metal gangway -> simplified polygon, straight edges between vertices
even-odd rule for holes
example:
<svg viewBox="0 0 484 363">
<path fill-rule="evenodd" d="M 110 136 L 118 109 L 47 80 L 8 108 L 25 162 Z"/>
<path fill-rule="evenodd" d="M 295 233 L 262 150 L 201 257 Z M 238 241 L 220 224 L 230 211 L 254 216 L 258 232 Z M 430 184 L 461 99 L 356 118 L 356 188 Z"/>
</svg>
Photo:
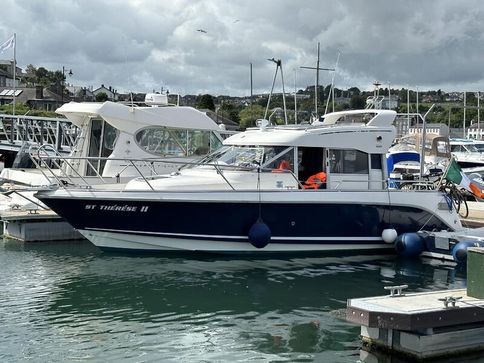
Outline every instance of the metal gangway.
<svg viewBox="0 0 484 363">
<path fill-rule="evenodd" d="M 33 116 L 0 114 L 0 151 L 18 151 L 26 142 L 39 145 L 50 144 L 61 154 L 69 154 L 73 148 L 81 130 L 65 118 L 53 118 Z"/>
</svg>

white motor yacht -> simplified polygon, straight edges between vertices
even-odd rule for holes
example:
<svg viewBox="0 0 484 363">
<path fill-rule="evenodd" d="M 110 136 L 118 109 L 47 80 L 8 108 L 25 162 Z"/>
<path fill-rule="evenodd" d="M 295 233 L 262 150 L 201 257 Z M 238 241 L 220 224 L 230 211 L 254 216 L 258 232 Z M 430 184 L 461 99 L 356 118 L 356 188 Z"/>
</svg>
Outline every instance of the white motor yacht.
<svg viewBox="0 0 484 363">
<path fill-rule="evenodd" d="M 56 154 L 52 147 L 34 148 L 30 156 L 37 159 L 38 168 L 4 168 L 0 175 L 4 188 L 18 190 L 27 187 L 41 188 L 55 183 L 62 184 L 78 184 L 81 178 L 91 184 L 121 184 L 141 174 L 148 175 L 169 174 L 188 162 L 197 160 L 220 147 L 224 138 L 233 132 L 227 131 L 205 113 L 190 107 L 168 105 L 166 95 L 155 94 L 146 95 L 148 106 L 132 106 L 108 101 L 103 103 L 83 103 L 69 102 L 55 111 L 64 116 L 80 129 L 75 147 L 69 156 L 63 156 Z M 40 155 L 54 157 L 47 162 L 42 162 L 37 156 L 37 151 Z M 126 158 L 136 160 L 132 162 L 126 162 Z M 31 203 L 30 197 L 24 203 Z"/>
<path fill-rule="evenodd" d="M 381 250 L 392 248 L 397 235 L 422 230 L 454 230 L 461 227 L 459 216 L 442 192 L 433 190 L 417 191 L 392 190 L 387 187 L 386 154 L 395 137 L 394 119 L 397 113 L 387 110 L 357 110 L 326 114 L 322 120 L 308 125 L 272 126 L 265 120 L 261 120 L 258 127 L 230 137 L 223 142 L 223 147 L 207 156 L 199 164 L 184 168 L 170 175 L 136 178 L 127 183 L 123 191 L 65 186 L 37 193 L 39 199 L 63 217 L 98 247 L 105 250 L 147 251 L 197 251 L 231 253 L 254 253 Z"/>
</svg>

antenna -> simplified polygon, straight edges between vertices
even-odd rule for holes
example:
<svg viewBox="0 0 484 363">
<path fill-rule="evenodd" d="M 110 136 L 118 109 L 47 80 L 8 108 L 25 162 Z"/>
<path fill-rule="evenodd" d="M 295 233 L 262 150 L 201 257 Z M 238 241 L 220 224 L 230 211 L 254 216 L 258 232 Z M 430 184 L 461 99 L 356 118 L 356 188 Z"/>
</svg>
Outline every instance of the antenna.
<svg viewBox="0 0 484 363">
<path fill-rule="evenodd" d="M 287 119 L 287 114 L 285 98 L 285 90 L 283 74 L 282 66 L 282 62 L 279 58 L 278 60 L 277 60 L 273 58 L 266 60 L 271 61 L 276 64 L 276 70 L 275 72 L 271 90 L 268 100 L 264 116 L 264 119 L 267 119 L 267 115 L 270 103 L 270 102 L 274 87 L 279 67 L 281 70 L 281 76 L 283 92 L 283 102 L 284 112 L 285 122 L 286 126 L 288 124 Z"/>
<path fill-rule="evenodd" d="M 250 99 L 252 103 L 253 93 L 253 72 L 252 63 L 250 63 Z"/>
</svg>

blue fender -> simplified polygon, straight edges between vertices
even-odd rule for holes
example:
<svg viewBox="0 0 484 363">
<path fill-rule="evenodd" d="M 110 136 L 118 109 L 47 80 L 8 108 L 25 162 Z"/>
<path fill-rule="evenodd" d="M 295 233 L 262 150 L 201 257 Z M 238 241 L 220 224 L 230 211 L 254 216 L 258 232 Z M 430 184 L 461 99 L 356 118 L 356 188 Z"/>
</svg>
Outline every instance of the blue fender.
<svg viewBox="0 0 484 363">
<path fill-rule="evenodd" d="M 396 238 L 395 245 L 395 249 L 398 255 L 405 257 L 415 257 L 419 255 L 424 250 L 425 246 L 424 238 L 417 233 L 403 233 Z"/>
<path fill-rule="evenodd" d="M 484 247 L 484 241 L 461 241 L 454 246 L 451 251 L 454 261 L 458 263 L 459 264 L 465 264 L 467 261 L 467 249 L 470 247 Z"/>
</svg>

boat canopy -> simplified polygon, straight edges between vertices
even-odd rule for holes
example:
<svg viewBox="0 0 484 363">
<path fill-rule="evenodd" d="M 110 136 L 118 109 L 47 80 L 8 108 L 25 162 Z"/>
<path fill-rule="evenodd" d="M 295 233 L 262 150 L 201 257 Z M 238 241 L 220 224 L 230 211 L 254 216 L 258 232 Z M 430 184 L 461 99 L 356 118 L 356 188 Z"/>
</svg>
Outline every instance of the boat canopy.
<svg viewBox="0 0 484 363">
<path fill-rule="evenodd" d="M 60 107 L 56 112 L 65 116 L 77 126 L 81 127 L 87 118 L 100 117 L 117 129 L 126 133 L 133 134 L 138 130 L 144 127 L 156 126 L 163 125 L 164 127 L 203 130 L 220 131 L 219 126 L 204 113 L 197 110 L 191 107 L 175 106 L 161 107 L 134 107 L 123 104 L 107 101 L 103 103 L 82 103 L 70 102 Z"/>
</svg>

